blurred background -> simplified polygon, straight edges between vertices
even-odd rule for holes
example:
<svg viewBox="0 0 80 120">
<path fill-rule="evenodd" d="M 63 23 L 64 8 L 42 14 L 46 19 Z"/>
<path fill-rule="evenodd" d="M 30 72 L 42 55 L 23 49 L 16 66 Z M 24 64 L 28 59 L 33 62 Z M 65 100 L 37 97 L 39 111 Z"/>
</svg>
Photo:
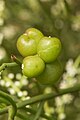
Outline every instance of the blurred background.
<svg viewBox="0 0 80 120">
<path fill-rule="evenodd" d="M 67 87 L 71 86 L 77 83 L 79 83 L 80 77 L 80 67 L 79 65 L 80 57 L 78 57 L 80 53 L 80 0 L 0 0 L 0 65 L 5 62 L 11 62 L 11 54 L 15 54 L 18 58 L 22 59 L 16 47 L 16 42 L 19 36 L 26 31 L 27 28 L 34 27 L 42 31 L 44 35 L 48 36 L 59 37 L 62 43 L 62 52 L 60 58 L 62 62 L 66 61 L 66 66 L 62 79 L 63 82 L 60 85 L 60 87 L 65 88 L 65 83 Z M 36 91 L 37 88 L 34 82 L 28 83 L 29 81 L 23 76 L 19 67 L 13 67 L 3 72 L 0 77 L 0 89 L 8 92 L 12 95 L 16 95 L 22 99 L 23 101 L 25 98 L 25 96 L 31 97 L 31 96 L 39 94 L 37 93 L 39 92 L 33 92 L 33 88 Z M 80 120 L 80 93 L 77 93 L 77 94 L 66 96 L 63 98 L 56 98 L 54 107 L 53 107 L 47 103 L 45 105 L 45 110 L 48 109 L 46 112 L 48 114 L 53 115 L 55 116 L 55 120 Z M 47 91 L 51 91 L 51 88 L 45 88 L 49 90 L 45 90 Z M 2 120 L 4 116 L 1 116 Z M 25 89 L 26 87 L 27 85 L 27 90 Z M 70 97 L 70 101 L 66 101 L 69 100 Z M 16 90 L 15 87 L 14 87 L 16 85 Z M 18 86 L 19 89 L 17 89 Z M 0 105 L 3 106 L 5 105 Z"/>
</svg>

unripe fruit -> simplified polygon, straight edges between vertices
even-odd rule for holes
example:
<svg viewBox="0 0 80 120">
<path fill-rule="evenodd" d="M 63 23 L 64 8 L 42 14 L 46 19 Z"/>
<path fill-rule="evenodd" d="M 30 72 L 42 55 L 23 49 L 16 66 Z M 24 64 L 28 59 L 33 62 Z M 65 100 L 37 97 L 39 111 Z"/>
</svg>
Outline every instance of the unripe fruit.
<svg viewBox="0 0 80 120">
<path fill-rule="evenodd" d="M 26 57 L 31 55 L 35 55 L 37 52 L 37 45 L 42 37 L 43 37 L 43 34 L 38 30 L 34 28 L 29 28 L 26 32 L 26 33 L 20 36 L 17 41 L 17 48 L 20 53 L 23 57 Z"/>
<path fill-rule="evenodd" d="M 56 59 L 60 53 L 61 49 L 61 43 L 59 39 L 54 37 L 43 37 L 40 41 L 37 48 L 37 52 L 40 57 L 47 63 L 50 63 L 56 60 Z"/>
<path fill-rule="evenodd" d="M 44 71 L 45 67 L 45 63 L 44 62 L 39 56 L 35 55 L 36 56 L 29 56 L 25 58 L 24 58 L 22 66 L 22 71 L 25 76 L 29 77 L 29 78 L 38 76 L 39 75 Z"/>
<path fill-rule="evenodd" d="M 36 52 L 36 41 L 33 39 L 29 39 L 28 36 L 27 36 L 24 34 L 20 36 L 17 42 L 17 48 L 20 53 L 23 57 L 25 57 L 29 55 L 34 55 Z"/>
<path fill-rule="evenodd" d="M 39 84 L 46 85 L 55 85 L 58 81 L 60 77 L 62 74 L 63 70 L 62 66 L 58 60 L 54 61 L 53 63 L 47 64 L 46 65 L 45 70 L 38 76 L 36 78 L 37 81 L 41 83 Z"/>
<path fill-rule="evenodd" d="M 39 32 L 41 31 L 35 28 L 30 28 L 26 30 L 25 34 L 27 34 L 28 35 L 30 39 L 35 39 L 36 43 L 38 44 L 42 37 L 43 37 L 45 36 L 41 33 L 43 32 Z"/>
</svg>

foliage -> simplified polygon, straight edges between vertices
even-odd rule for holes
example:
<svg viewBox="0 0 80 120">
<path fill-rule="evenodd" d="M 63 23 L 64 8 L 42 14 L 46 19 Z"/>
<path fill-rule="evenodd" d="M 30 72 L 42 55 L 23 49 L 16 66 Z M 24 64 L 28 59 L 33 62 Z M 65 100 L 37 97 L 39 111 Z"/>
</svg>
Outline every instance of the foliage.
<svg viewBox="0 0 80 120">
<path fill-rule="evenodd" d="M 79 53 L 80 55 L 80 1 L 78 0 L 24 0 L 0 0 L 0 66 L 0 101 L 0 119 L 8 120 L 13 120 L 16 113 L 16 115 L 15 120 L 26 120 L 26 119 L 30 120 L 34 119 L 35 120 L 74 120 L 72 119 L 79 120 L 80 118 L 80 91 L 80 58 Z M 65 68 L 62 78 L 61 76 L 61 81 L 59 82 L 57 87 L 40 85 L 37 83 L 35 79 L 29 79 L 23 75 L 21 71 L 20 66 L 15 63 L 11 61 L 11 55 L 14 54 L 22 61 L 23 57 L 22 58 L 18 51 L 16 45 L 17 38 L 26 31 L 26 29 L 31 27 L 34 27 L 40 30 L 45 34 L 43 35 L 57 37 L 61 40 L 63 47 L 62 53 L 60 57 L 62 61 L 63 66 L 65 66 Z M 63 64 L 66 62 L 66 65 Z"/>
</svg>

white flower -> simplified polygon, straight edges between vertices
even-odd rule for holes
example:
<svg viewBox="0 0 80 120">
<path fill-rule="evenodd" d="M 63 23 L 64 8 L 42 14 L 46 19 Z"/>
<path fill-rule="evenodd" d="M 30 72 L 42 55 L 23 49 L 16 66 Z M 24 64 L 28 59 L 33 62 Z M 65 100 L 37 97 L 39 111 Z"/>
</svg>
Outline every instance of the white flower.
<svg viewBox="0 0 80 120">
<path fill-rule="evenodd" d="M 9 87 L 11 84 L 8 80 L 5 84 L 6 87 Z"/>
<path fill-rule="evenodd" d="M 12 88 L 8 88 L 8 90 L 12 96 L 13 95 L 15 94 L 15 90 Z"/>
<path fill-rule="evenodd" d="M 62 120 L 66 118 L 66 115 L 64 113 L 60 113 L 58 116 L 59 120 Z"/>
<path fill-rule="evenodd" d="M 68 104 L 71 103 L 72 99 L 73 101 L 73 96 L 69 94 L 65 94 L 67 95 L 63 95 L 62 98 L 64 104 Z"/>
<path fill-rule="evenodd" d="M 20 91 L 17 93 L 18 97 L 22 97 L 23 95 L 22 91 Z"/>
<path fill-rule="evenodd" d="M 19 81 L 15 81 L 14 85 L 15 83 L 15 86 L 20 87 L 20 82 Z"/>
<path fill-rule="evenodd" d="M 21 73 L 17 73 L 16 75 L 16 79 L 20 80 L 22 76 Z"/>
<path fill-rule="evenodd" d="M 13 73 L 9 73 L 8 76 L 11 80 L 12 79 L 14 78 L 14 74 Z"/>
<path fill-rule="evenodd" d="M 27 96 L 28 94 L 28 92 L 27 91 L 23 91 L 23 96 Z"/>
<path fill-rule="evenodd" d="M 5 86 L 5 82 L 2 78 L 2 80 L 0 80 L 0 84 L 1 86 Z"/>
</svg>

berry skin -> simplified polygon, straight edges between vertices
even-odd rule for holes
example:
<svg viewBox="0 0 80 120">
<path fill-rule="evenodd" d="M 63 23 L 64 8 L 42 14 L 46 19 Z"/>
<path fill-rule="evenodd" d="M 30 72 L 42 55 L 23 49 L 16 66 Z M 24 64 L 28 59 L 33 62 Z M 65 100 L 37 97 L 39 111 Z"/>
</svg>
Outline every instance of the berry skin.
<svg viewBox="0 0 80 120">
<path fill-rule="evenodd" d="M 43 39 L 44 36 L 41 31 L 35 28 L 30 28 L 26 30 L 25 35 L 26 33 L 29 37 L 30 38 L 35 39 L 35 40 L 37 43 L 38 44 L 42 37 Z"/>
<path fill-rule="evenodd" d="M 35 55 L 37 52 L 37 46 L 39 42 L 43 36 L 43 34 L 38 30 L 34 28 L 31 28 L 27 29 L 25 33 L 18 38 L 17 43 L 17 48 L 20 53 L 23 57 L 32 56 L 30 55 Z"/>
<path fill-rule="evenodd" d="M 47 63 L 50 63 L 56 60 L 59 55 L 61 51 L 61 43 L 59 39 L 54 37 L 43 37 L 40 41 L 37 48 L 37 52 L 40 57 Z"/>
<path fill-rule="evenodd" d="M 29 78 L 35 77 L 39 75 L 44 71 L 45 67 L 45 63 L 44 62 L 39 56 L 35 55 L 36 56 L 29 56 L 25 58 L 24 58 L 22 66 L 22 70 L 23 74 Z"/>
<path fill-rule="evenodd" d="M 37 54 L 36 53 L 36 41 L 33 39 L 27 38 L 29 37 L 24 34 L 20 36 L 17 42 L 17 48 L 21 55 L 24 57 L 31 55 Z"/>
<path fill-rule="evenodd" d="M 49 64 L 46 64 L 45 70 L 38 76 L 37 75 L 36 79 L 40 84 L 45 85 L 54 85 L 59 81 L 61 74 L 62 76 L 63 70 L 62 66 L 58 60 L 55 61 Z"/>
</svg>

